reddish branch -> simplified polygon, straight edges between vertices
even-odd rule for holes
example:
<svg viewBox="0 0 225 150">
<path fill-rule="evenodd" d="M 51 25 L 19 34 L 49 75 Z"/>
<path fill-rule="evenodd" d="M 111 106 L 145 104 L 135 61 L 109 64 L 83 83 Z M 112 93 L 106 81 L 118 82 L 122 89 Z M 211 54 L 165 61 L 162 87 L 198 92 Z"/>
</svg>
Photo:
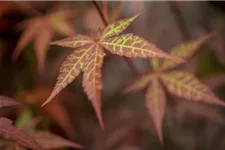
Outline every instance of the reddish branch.
<svg viewBox="0 0 225 150">
<path fill-rule="evenodd" d="M 177 3 L 178 2 L 172 1 L 168 3 L 170 4 L 169 5 L 171 10 L 174 15 L 176 22 L 180 31 L 182 37 L 182 41 L 186 41 L 190 39 L 190 35 L 188 31 L 188 29 L 183 18 L 181 14 L 182 14 L 180 9 Z"/>
<path fill-rule="evenodd" d="M 138 76 L 140 74 L 138 70 L 132 61 L 132 60 L 126 57 L 123 57 L 124 59 L 127 63 L 132 73 L 136 76 Z M 101 18 L 104 23 L 105 26 L 108 26 L 109 23 L 105 17 L 105 15 L 104 15 L 96 1 L 92 0 L 94 1 L 92 1 L 98 12 Z"/>
</svg>

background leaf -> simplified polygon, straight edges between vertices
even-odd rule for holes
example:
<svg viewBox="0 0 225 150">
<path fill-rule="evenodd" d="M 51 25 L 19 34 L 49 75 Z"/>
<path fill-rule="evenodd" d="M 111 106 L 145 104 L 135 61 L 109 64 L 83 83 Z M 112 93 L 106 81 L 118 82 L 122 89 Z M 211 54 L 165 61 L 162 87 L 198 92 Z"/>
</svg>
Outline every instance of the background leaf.
<svg viewBox="0 0 225 150">
<path fill-rule="evenodd" d="M 145 87 L 149 84 L 149 82 L 155 78 L 155 76 L 151 74 L 150 75 L 148 74 L 149 75 L 144 75 L 135 80 L 133 83 L 123 90 L 124 93 L 130 92 L 134 92 L 134 91 L 143 89 Z"/>
<path fill-rule="evenodd" d="M 0 132 L 0 136 L 5 137 L 3 138 L 14 140 L 21 145 L 28 147 L 35 150 L 43 150 L 39 144 L 29 135 L 25 133 L 22 129 L 14 127 L 12 124 L 12 121 L 6 118 L 2 117 L 0 119 L 0 127 L 1 125 Z"/>
<path fill-rule="evenodd" d="M 206 86 L 203 84 L 191 74 L 186 72 L 178 71 L 174 71 L 167 73 L 160 76 L 163 82 L 167 88 L 169 92 L 175 95 L 183 97 L 189 100 L 193 100 L 206 102 L 208 103 L 220 105 L 225 106 L 225 103 L 216 97 L 212 91 Z"/>
<path fill-rule="evenodd" d="M 47 131 L 37 131 L 39 132 L 35 133 L 34 137 L 39 144 L 45 149 L 58 149 L 66 147 L 78 148 L 82 148 L 82 146 L 78 144 L 71 141 L 65 139 L 59 136 L 54 134 Z"/>
<path fill-rule="evenodd" d="M 4 96 L 0 96 L 0 108 L 3 107 L 14 106 L 19 104 L 19 103 L 11 98 Z"/>
<path fill-rule="evenodd" d="M 187 59 L 193 56 L 194 53 L 204 44 L 214 35 L 212 32 L 211 34 L 204 36 L 201 38 L 197 40 L 183 43 L 177 46 L 170 51 L 170 55 L 179 57 L 185 59 Z M 173 68 L 181 64 L 181 61 L 180 63 L 176 63 L 172 61 L 168 60 L 163 60 L 162 65 L 160 68 L 160 70 L 164 70 Z"/>
<path fill-rule="evenodd" d="M 165 113 L 166 98 L 165 95 L 163 88 L 161 85 L 161 84 L 158 79 L 155 79 L 150 82 L 149 86 L 146 91 L 145 101 L 146 105 L 154 123 L 156 128 L 157 134 L 159 138 L 160 143 L 163 144 L 163 139 L 162 126 L 163 120 Z"/>
</svg>

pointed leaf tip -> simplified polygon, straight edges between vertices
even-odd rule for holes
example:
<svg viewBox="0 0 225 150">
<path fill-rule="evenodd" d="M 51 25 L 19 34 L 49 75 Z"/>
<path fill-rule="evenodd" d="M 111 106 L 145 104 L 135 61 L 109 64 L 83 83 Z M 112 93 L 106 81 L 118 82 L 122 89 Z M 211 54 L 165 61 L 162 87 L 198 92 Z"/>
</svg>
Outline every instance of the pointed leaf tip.
<svg viewBox="0 0 225 150">
<path fill-rule="evenodd" d="M 92 43 L 93 42 L 91 38 L 90 37 L 78 34 L 77 35 L 69 37 L 59 40 L 51 42 L 49 43 L 52 45 L 56 45 L 64 47 L 73 48 L 80 48 L 80 47 L 88 45 Z"/>
<path fill-rule="evenodd" d="M 157 78 L 155 78 L 155 79 L 151 81 L 146 91 L 145 98 L 145 100 L 146 106 L 153 121 L 160 144 L 163 145 L 163 131 L 162 129 L 163 119 L 165 115 L 165 113 L 166 99 L 164 90 L 161 84 Z"/>
<path fill-rule="evenodd" d="M 119 34 L 127 28 L 138 16 L 142 14 L 143 13 L 138 13 L 138 14 L 131 17 L 119 20 L 113 23 L 108 25 L 104 30 L 101 36 L 101 39 L 104 39 L 119 35 Z"/>
</svg>

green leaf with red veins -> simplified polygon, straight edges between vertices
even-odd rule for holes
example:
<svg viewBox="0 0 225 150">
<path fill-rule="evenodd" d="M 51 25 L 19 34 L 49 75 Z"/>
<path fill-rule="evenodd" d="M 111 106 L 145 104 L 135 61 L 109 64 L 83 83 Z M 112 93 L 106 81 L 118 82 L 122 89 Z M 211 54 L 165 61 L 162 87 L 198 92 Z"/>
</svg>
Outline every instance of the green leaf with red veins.
<svg viewBox="0 0 225 150">
<path fill-rule="evenodd" d="M 64 88 L 76 78 L 85 67 L 85 63 L 87 62 L 89 55 L 88 57 L 88 53 L 94 49 L 94 46 L 87 46 L 76 50 L 66 58 L 66 59 L 63 63 L 60 69 L 60 73 L 58 77 L 58 80 L 52 92 L 47 100 L 42 105 L 42 106 L 48 103 Z"/>
<path fill-rule="evenodd" d="M 149 86 L 146 91 L 145 99 L 146 107 L 147 107 L 150 114 L 154 123 L 156 128 L 157 134 L 159 138 L 160 143 L 163 144 L 163 140 L 162 125 L 165 111 L 166 99 L 165 95 L 164 90 L 161 84 L 157 78 L 156 78 L 150 82 Z"/>
<path fill-rule="evenodd" d="M 103 59 L 105 55 L 105 54 L 102 48 L 97 45 L 93 50 L 89 57 L 88 61 L 86 63 L 86 67 L 84 71 L 83 80 L 83 84 L 84 90 L 87 94 L 90 101 L 91 100 L 93 106 L 96 112 L 97 116 L 97 117 L 102 128 L 104 128 L 104 126 L 102 118 L 101 109 L 100 92 L 102 88 L 102 77 L 101 68 L 103 63 Z"/>
<path fill-rule="evenodd" d="M 128 27 L 140 14 L 138 14 L 132 17 L 120 20 L 108 25 L 104 30 L 101 36 L 101 39 L 105 39 L 113 36 L 117 36 L 118 35 Z"/>
<path fill-rule="evenodd" d="M 121 56 L 131 57 L 138 58 L 161 58 L 170 59 L 177 62 L 183 62 L 183 60 L 179 58 L 170 56 L 170 55 L 164 52 L 158 48 L 154 45 L 150 43 L 142 38 L 139 37 L 132 34 L 123 34 L 125 35 L 117 36 L 112 38 L 106 39 L 100 42 L 104 47 L 104 48 L 108 50 L 112 53 Z"/>
<path fill-rule="evenodd" d="M 191 74 L 187 72 L 177 71 L 171 71 L 173 72 L 166 73 L 161 75 L 160 77 L 170 93 L 171 93 L 178 96 L 183 97 L 189 100 L 193 100 L 200 101 L 213 104 L 225 106 L 225 103 L 214 95 L 214 94 L 208 87 L 203 84 L 196 78 Z"/>
</svg>

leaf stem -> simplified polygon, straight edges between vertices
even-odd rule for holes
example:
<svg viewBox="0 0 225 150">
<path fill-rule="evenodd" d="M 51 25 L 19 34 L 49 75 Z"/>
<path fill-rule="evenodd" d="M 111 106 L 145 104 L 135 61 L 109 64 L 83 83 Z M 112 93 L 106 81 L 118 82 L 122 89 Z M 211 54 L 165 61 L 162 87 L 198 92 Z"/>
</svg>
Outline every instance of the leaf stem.
<svg viewBox="0 0 225 150">
<path fill-rule="evenodd" d="M 177 3 L 178 2 L 173 1 L 175 2 L 172 1 L 170 3 L 169 1 L 169 6 L 171 10 L 174 15 L 176 22 L 180 31 L 182 37 L 182 41 L 186 41 L 190 39 L 190 35 L 188 31 L 188 29 L 183 18 L 182 19 L 182 14 L 180 9 Z"/>
<path fill-rule="evenodd" d="M 109 21 L 108 12 L 108 7 L 107 0 L 103 0 L 103 11 L 104 17 L 105 17 L 107 21 Z"/>
<path fill-rule="evenodd" d="M 130 58 L 124 57 L 122 58 L 125 60 L 129 67 L 132 73 L 136 76 L 140 75 L 140 73 Z M 104 23 L 105 26 L 108 26 L 109 23 L 105 17 L 99 6 L 95 0 L 92 1 L 98 12 L 101 18 Z"/>
<path fill-rule="evenodd" d="M 104 16 L 104 15 L 101 10 L 99 6 L 96 1 L 92 0 L 94 1 L 92 1 L 98 12 L 101 18 L 104 23 L 105 27 L 106 26 L 109 24 L 105 17 Z"/>
</svg>

